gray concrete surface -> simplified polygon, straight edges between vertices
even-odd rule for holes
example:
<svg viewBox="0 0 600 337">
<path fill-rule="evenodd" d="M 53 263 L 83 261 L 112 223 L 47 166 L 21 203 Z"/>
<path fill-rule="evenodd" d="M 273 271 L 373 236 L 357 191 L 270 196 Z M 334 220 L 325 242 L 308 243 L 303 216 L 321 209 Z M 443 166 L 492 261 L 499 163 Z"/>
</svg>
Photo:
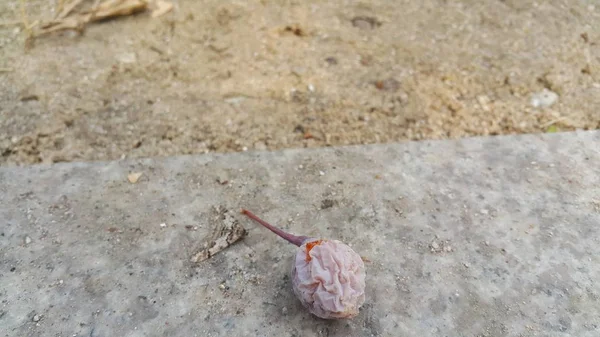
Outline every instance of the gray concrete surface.
<svg viewBox="0 0 600 337">
<path fill-rule="evenodd" d="M 600 336 L 600 230 L 600 132 L 578 133 L 493 138 L 276 152 L 194 156 L 113 162 L 82 163 L 0 169 L 0 336 L 518 336 Z M 336 238 L 347 242 L 371 262 L 367 263 L 367 301 L 358 317 L 350 321 L 323 321 L 310 316 L 293 296 L 287 275 L 295 248 L 237 213 L 242 206 L 296 234 Z M 218 222 L 213 207 L 226 207 L 249 231 L 245 239 L 197 266 L 189 262 Z M 135 185 L 128 182 L 127 173 L 139 171 L 145 173 Z"/>
</svg>

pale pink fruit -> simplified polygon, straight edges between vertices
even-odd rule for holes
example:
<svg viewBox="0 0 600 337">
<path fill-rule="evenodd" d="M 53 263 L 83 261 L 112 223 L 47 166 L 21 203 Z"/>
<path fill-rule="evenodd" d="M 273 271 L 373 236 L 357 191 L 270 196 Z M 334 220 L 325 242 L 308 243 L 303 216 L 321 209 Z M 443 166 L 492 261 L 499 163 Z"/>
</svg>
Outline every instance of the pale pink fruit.
<svg viewBox="0 0 600 337">
<path fill-rule="evenodd" d="M 245 209 L 241 212 L 261 224 L 289 242 L 299 247 L 295 257 L 291 272 L 293 291 L 303 305 L 313 314 L 324 319 L 339 319 L 355 317 L 359 313 L 359 309 L 365 301 L 365 279 L 366 275 L 365 268 L 362 258 L 347 245 L 337 240 L 319 239 L 302 236 L 296 236 L 285 232 L 278 228 L 271 225 Z"/>
</svg>

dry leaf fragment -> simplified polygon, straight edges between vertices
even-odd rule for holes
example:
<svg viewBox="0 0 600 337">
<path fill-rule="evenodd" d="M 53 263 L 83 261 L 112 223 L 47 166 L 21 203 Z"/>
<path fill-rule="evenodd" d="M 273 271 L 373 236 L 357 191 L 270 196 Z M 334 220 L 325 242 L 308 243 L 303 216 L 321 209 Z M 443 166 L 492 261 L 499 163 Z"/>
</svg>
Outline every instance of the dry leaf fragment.
<svg viewBox="0 0 600 337">
<path fill-rule="evenodd" d="M 219 252 L 227 248 L 236 242 L 244 238 L 247 234 L 247 231 L 224 207 L 220 206 L 213 209 L 216 214 L 216 220 L 217 222 L 211 239 L 205 244 L 205 248 L 192 256 L 191 261 L 195 263 L 201 262 L 213 256 Z"/>
<path fill-rule="evenodd" d="M 80 13 L 68 15 L 62 19 L 60 14 L 58 19 L 48 23 L 41 25 L 41 31 L 39 35 L 46 34 L 60 30 L 66 30 L 71 29 L 82 30 L 85 25 L 91 22 L 99 21 L 120 16 L 125 16 L 134 14 L 147 9 L 149 3 L 145 0 L 107 0 L 87 11 Z M 65 10 L 69 9 L 69 12 L 63 12 L 68 14 L 72 9 L 66 8 Z M 79 1 L 75 1 L 71 4 L 75 4 Z"/>
<path fill-rule="evenodd" d="M 128 175 L 128 179 L 130 183 L 135 184 L 143 174 L 143 172 L 134 172 L 136 173 L 131 173 Z"/>
<path fill-rule="evenodd" d="M 173 9 L 173 4 L 169 2 L 160 0 L 155 1 L 156 8 L 151 12 L 151 17 L 154 18 L 161 16 L 167 13 Z"/>
</svg>

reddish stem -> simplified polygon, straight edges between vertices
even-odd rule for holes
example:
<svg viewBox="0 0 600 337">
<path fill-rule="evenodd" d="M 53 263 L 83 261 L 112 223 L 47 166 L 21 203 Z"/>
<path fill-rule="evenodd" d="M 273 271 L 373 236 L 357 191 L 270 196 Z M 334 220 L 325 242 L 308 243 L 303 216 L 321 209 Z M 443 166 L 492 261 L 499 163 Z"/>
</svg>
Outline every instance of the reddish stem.
<svg viewBox="0 0 600 337">
<path fill-rule="evenodd" d="M 297 246 L 301 246 L 305 240 L 309 238 L 305 236 L 299 236 L 293 235 L 282 230 L 276 227 L 261 219 L 255 215 L 251 212 L 243 208 L 241 213 L 247 216 L 253 220 L 259 223 L 279 236 L 284 239 L 293 244 Z"/>
</svg>

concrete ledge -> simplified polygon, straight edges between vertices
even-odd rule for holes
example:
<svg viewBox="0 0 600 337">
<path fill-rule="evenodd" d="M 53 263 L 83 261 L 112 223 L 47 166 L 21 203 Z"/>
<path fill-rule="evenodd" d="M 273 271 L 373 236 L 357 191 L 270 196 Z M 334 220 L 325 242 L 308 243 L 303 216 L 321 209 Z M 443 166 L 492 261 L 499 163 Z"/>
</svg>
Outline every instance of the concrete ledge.
<svg viewBox="0 0 600 337">
<path fill-rule="evenodd" d="M 178 157 L 103 163 L 79 163 L 0 169 L 0 336 L 568 336 L 600 336 L 600 132 L 505 137 L 276 152 Z M 355 320 L 328 322 L 310 316 L 292 294 L 288 276 L 295 247 L 237 214 L 242 206 L 294 233 L 335 238 L 348 242 L 371 263 L 367 263 L 367 302 Z M 216 224 L 213 206 L 224 206 L 249 230 L 249 235 L 242 241 L 197 266 L 190 262 Z M 135 185 L 126 179 L 129 172 L 144 172 Z"/>
</svg>

